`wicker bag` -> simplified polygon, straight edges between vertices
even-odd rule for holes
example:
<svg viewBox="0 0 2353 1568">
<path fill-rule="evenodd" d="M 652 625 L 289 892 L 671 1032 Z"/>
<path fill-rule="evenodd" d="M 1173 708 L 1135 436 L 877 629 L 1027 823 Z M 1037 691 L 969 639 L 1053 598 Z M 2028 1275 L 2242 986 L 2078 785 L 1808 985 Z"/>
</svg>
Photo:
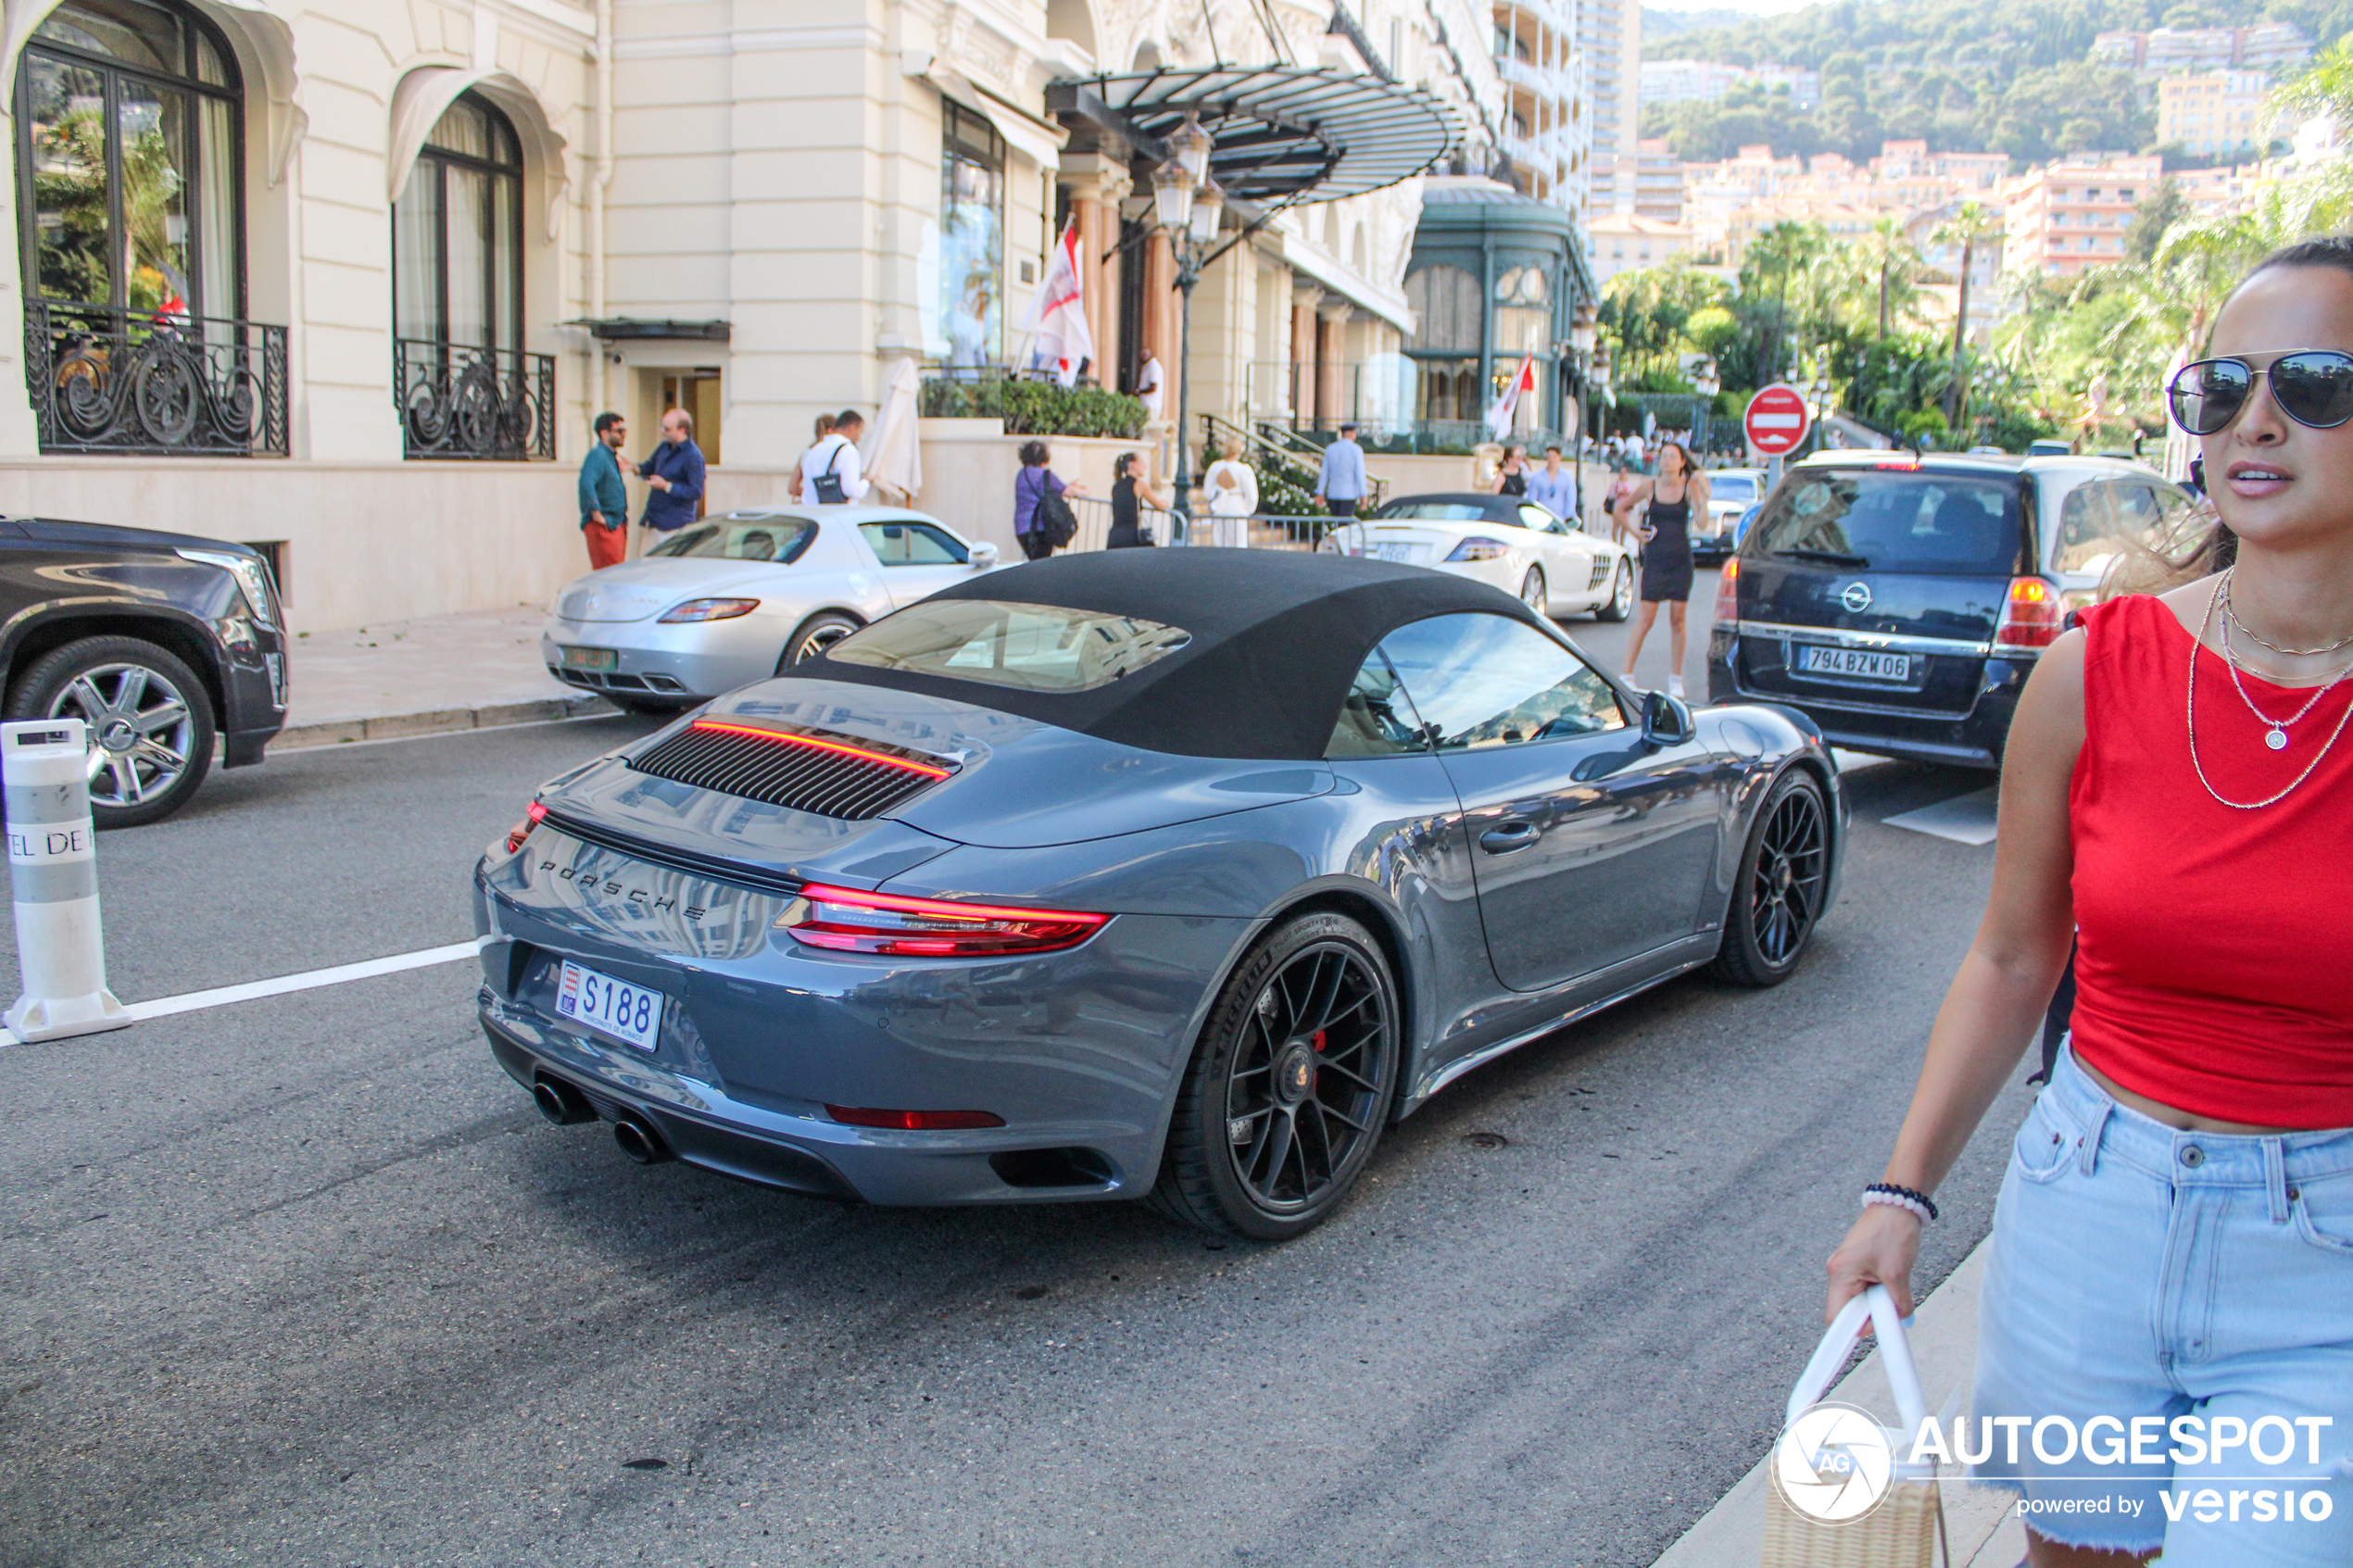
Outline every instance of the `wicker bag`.
<svg viewBox="0 0 2353 1568">
<path fill-rule="evenodd" d="M 1875 1510 L 1849 1523 L 1826 1524 L 1808 1518 L 1789 1502 L 1776 1478 L 1768 1478 L 1761 1568 L 1935 1568 L 1944 1534 L 1941 1499 L 1933 1461 L 1916 1467 L 1902 1461 L 1926 1417 L 1925 1400 L 1894 1299 L 1882 1286 L 1872 1286 L 1848 1302 L 1831 1326 L 1792 1393 L 1786 1421 L 1792 1425 L 1825 1395 L 1868 1316 L 1873 1325 L 1902 1425 L 1883 1431 L 1896 1460 L 1886 1494 Z M 1949 1546 L 1943 1558 L 1950 1568 Z"/>
</svg>

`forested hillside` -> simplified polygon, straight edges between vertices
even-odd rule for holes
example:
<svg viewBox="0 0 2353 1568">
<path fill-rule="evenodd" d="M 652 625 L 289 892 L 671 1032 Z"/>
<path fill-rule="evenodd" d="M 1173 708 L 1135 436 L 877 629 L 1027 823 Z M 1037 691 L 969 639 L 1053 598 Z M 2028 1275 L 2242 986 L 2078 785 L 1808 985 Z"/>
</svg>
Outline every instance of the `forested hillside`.
<svg viewBox="0 0 2353 1568">
<path fill-rule="evenodd" d="M 1788 14 L 1668 34 L 1645 46 L 1648 56 L 1808 67 L 1822 72 L 1822 103 L 1809 113 L 1794 110 L 1786 97 L 1746 83 L 1716 102 L 1652 107 L 1643 117 L 1643 133 L 1666 136 L 1680 157 L 1702 161 L 1728 157 L 1742 144 L 1768 141 L 1782 155 L 1836 151 L 1859 160 L 1874 155 L 1886 138 L 1926 139 L 1935 150 L 2000 151 L 2028 162 L 2078 150 L 2144 150 L 2156 139 L 2154 95 L 2130 73 L 2093 64 L 2088 58 L 2095 35 L 2107 30 L 2253 25 L 2267 20 L 2292 22 L 2322 47 L 2353 30 L 2353 0 L 2270 0 L 2262 4 L 2204 0 L 2164 6 L 2143 0 L 1835 0 Z"/>
</svg>

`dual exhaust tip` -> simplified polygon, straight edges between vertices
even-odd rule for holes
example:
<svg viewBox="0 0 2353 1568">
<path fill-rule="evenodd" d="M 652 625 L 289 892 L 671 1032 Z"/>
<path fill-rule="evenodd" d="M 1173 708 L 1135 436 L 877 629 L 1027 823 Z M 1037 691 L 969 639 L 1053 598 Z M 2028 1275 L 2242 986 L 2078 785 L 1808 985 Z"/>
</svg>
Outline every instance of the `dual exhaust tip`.
<svg viewBox="0 0 2353 1568">
<path fill-rule="evenodd" d="M 532 1091 L 534 1103 L 545 1120 L 555 1125 L 574 1125 L 599 1120 L 599 1113 L 580 1090 L 564 1080 L 544 1073 L 536 1077 Z M 650 1165 L 675 1158 L 672 1150 L 651 1123 L 633 1112 L 623 1111 L 614 1119 L 614 1142 L 623 1155 L 640 1165 Z"/>
</svg>

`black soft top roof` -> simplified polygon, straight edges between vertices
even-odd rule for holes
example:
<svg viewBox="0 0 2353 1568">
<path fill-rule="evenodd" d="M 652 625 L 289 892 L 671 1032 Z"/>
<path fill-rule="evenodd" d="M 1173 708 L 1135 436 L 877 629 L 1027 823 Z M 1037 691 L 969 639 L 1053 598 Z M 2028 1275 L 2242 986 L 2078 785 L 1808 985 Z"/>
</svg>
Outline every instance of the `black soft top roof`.
<svg viewBox="0 0 2353 1568">
<path fill-rule="evenodd" d="M 923 692 L 991 708 L 1143 749 L 1189 756 L 1247 759 L 1310 759 L 1323 757 L 1348 688 L 1372 646 L 1396 627 L 1438 614 L 1478 609 L 1543 625 L 1516 597 L 1475 581 L 1425 569 L 1323 553 L 1208 548 L 1140 548 L 1078 554 L 979 575 L 932 596 L 936 599 L 1005 600 L 1135 617 L 1187 630 L 1192 638 L 1185 647 L 1107 685 L 1077 693 L 1036 692 L 818 658 L 798 665 L 792 674 Z"/>
</svg>

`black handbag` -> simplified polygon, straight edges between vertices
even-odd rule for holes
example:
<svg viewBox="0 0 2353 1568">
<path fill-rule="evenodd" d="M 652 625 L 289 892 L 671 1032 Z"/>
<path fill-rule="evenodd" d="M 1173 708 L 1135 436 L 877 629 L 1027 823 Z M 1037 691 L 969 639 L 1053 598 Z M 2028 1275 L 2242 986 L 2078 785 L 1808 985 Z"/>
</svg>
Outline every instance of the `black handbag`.
<svg viewBox="0 0 2353 1568">
<path fill-rule="evenodd" d="M 1049 490 L 1039 499 L 1033 522 L 1033 529 L 1041 531 L 1050 546 L 1056 548 L 1066 547 L 1076 535 L 1078 525 L 1075 510 L 1060 493 Z"/>
<path fill-rule="evenodd" d="M 845 440 L 835 450 L 825 470 L 813 477 L 812 484 L 818 504 L 844 504 L 846 497 L 841 480 L 837 471 L 839 457 L 849 443 Z"/>
</svg>

